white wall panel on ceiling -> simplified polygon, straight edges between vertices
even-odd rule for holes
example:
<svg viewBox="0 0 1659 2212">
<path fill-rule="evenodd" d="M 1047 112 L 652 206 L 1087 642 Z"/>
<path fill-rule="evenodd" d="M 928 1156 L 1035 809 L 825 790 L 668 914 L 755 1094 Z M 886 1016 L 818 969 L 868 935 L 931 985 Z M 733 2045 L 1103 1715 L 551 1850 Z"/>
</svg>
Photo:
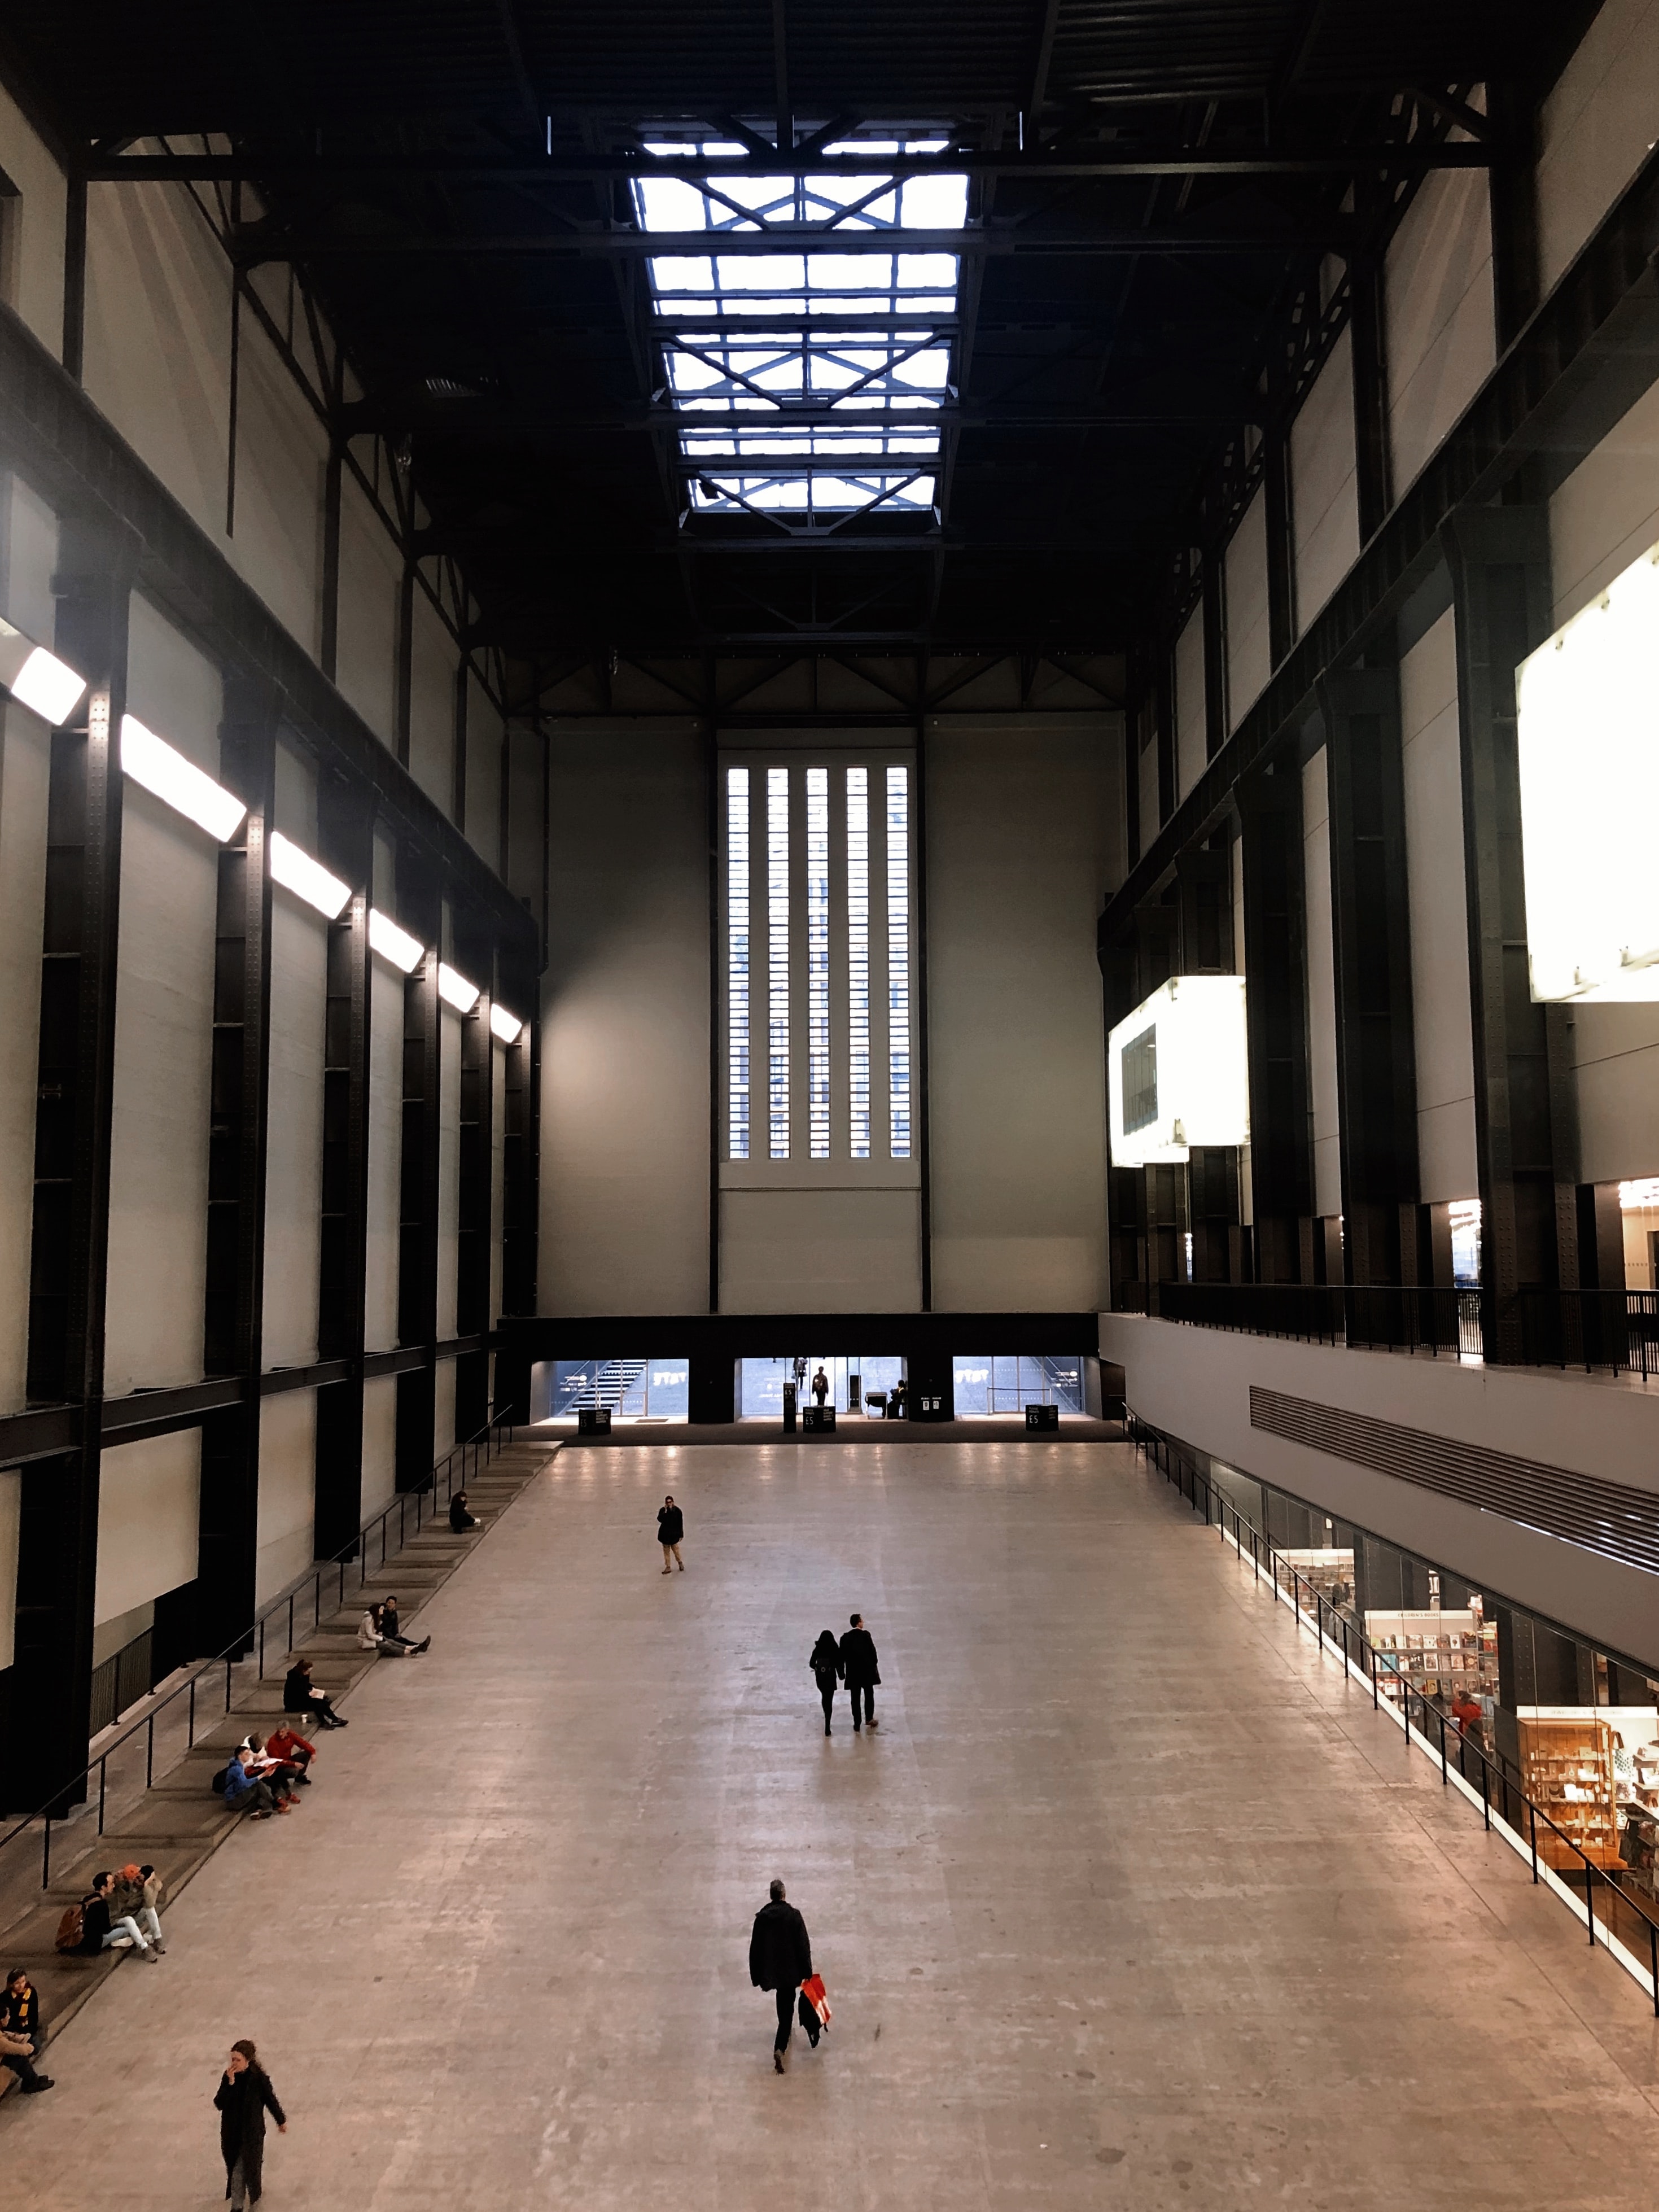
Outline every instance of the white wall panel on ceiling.
<svg viewBox="0 0 1659 2212">
<path fill-rule="evenodd" d="M 1160 828 L 1158 761 L 1158 745 L 1155 737 L 1139 750 L 1136 771 L 1139 780 L 1139 853 L 1144 854 L 1155 840 Z"/>
<path fill-rule="evenodd" d="M 374 958 L 370 1011 L 368 1147 L 367 1190 L 365 1343 L 367 1350 L 391 1350 L 398 1341 L 404 977 L 379 957 Z"/>
<path fill-rule="evenodd" d="M 100 1455 L 94 1620 L 109 1621 L 195 1577 L 198 1560 L 201 1431 L 191 1429 L 106 1449 Z"/>
<path fill-rule="evenodd" d="M 58 563 L 58 522 L 54 510 L 15 471 L 0 471 L 0 613 L 36 641 L 50 647 L 54 641 L 58 604 L 50 586 Z"/>
<path fill-rule="evenodd" d="M 1338 1216 L 1342 1211 L 1337 1073 L 1334 941 L 1326 751 L 1322 746 L 1303 767 L 1310 1087 L 1314 1138 L 1315 1212 L 1321 1217 Z"/>
<path fill-rule="evenodd" d="M 438 1186 L 438 1234 L 436 1335 L 441 1341 L 453 1337 L 457 1329 L 459 1197 L 462 1019 L 455 1011 L 444 1005 L 440 1018 Z"/>
<path fill-rule="evenodd" d="M 1431 173 L 1425 179 L 1388 249 L 1385 270 L 1387 380 L 1393 489 L 1396 498 L 1407 489 L 1465 409 L 1495 363 L 1495 342 L 1489 190 L 1484 173 L 1474 169 Z"/>
<path fill-rule="evenodd" d="M 502 718 L 475 672 L 468 678 L 466 772 L 465 776 L 465 833 L 470 842 L 491 867 L 500 869 L 500 812 L 504 728 Z"/>
<path fill-rule="evenodd" d="M 1537 183 L 1540 264 L 1545 287 L 1553 286 L 1659 141 L 1659 0 L 1604 0 L 1541 108 Z"/>
<path fill-rule="evenodd" d="M 1579 611 L 1659 538 L 1659 384 L 1650 388 L 1553 494 L 1548 505 L 1555 621 L 1558 626 Z"/>
<path fill-rule="evenodd" d="M 1470 985 L 1454 616 L 1449 610 L 1403 658 L 1401 667 L 1404 791 L 1421 1200 L 1426 1202 L 1470 1199 L 1478 1195 Z"/>
<path fill-rule="evenodd" d="M 0 1057 L 0 1252 L 6 1256 L 0 1268 L 0 1413 L 20 1409 L 25 1402 L 34 1177 L 35 1116 L 39 1081 L 39 1033 L 51 747 L 51 732 L 36 715 L 13 702 L 0 702 L 0 1032 L 7 1042 Z"/>
<path fill-rule="evenodd" d="M 240 320 L 234 528 L 226 550 L 236 568 L 304 650 L 315 658 L 320 651 L 323 532 L 328 445 L 326 429 L 252 313 L 245 311 Z"/>
<path fill-rule="evenodd" d="M 690 723 L 557 726 L 551 738 L 550 956 L 542 987 L 540 1310 L 545 1313 L 645 1314 L 706 1311 L 708 1303 L 710 1008 L 707 738 Z"/>
<path fill-rule="evenodd" d="M 1267 684 L 1271 670 L 1267 588 L 1267 558 L 1265 496 L 1259 489 L 1249 503 L 1226 550 L 1224 572 L 1230 726 L 1237 728 Z"/>
<path fill-rule="evenodd" d="M 1007 717 L 929 723 L 927 738 L 927 963 L 933 1304 L 943 1310 L 1086 1310 L 1106 1297 L 1104 1033 L 1094 923 L 1121 867 L 1113 829 L 1124 733 L 1118 716 Z"/>
<path fill-rule="evenodd" d="M 317 1358 L 323 1133 L 324 1048 L 326 1007 L 327 925 L 322 916 L 278 887 L 272 896 L 270 1041 L 263 1360 L 266 1367 L 307 1365 Z"/>
<path fill-rule="evenodd" d="M 230 267 L 204 215 L 190 196 L 160 183 L 98 185 L 88 196 L 84 385 L 90 396 L 135 451 L 218 545 L 223 544 L 227 502 L 229 416 Z"/>
<path fill-rule="evenodd" d="M 1175 653 L 1175 671 L 1177 805 L 1188 794 L 1203 772 L 1207 758 L 1207 729 L 1205 693 L 1205 649 L 1201 605 L 1194 607 L 1177 638 Z"/>
<path fill-rule="evenodd" d="M 453 812 L 457 649 L 443 620 L 418 586 L 413 595 L 410 670 L 410 719 L 409 767 L 416 781 L 447 816 Z"/>
<path fill-rule="evenodd" d="M 362 1514 L 365 1520 L 380 1511 L 396 1494 L 397 1376 L 376 1376 L 364 1382 L 363 1442 L 362 1468 Z"/>
<path fill-rule="evenodd" d="M 0 164 L 19 195 L 7 211 L 4 279 L 6 304 L 15 309 L 38 340 L 60 359 L 63 333 L 67 185 L 64 172 L 9 94 L 0 88 Z"/>
<path fill-rule="evenodd" d="M 112 1136 L 105 1384 L 109 1394 L 199 1379 L 203 1359 L 213 988 L 219 847 L 216 839 L 131 781 L 124 793 Z M 131 711 L 210 775 L 218 774 L 222 687 L 217 670 L 140 594 L 133 594 L 130 615 L 128 692 Z"/>
<path fill-rule="evenodd" d="M 449 1452 L 456 1441 L 456 1412 L 457 1377 L 455 1363 L 452 1358 L 439 1362 L 434 1375 L 434 1430 L 431 1462 L 435 1468 L 437 1461 Z"/>
<path fill-rule="evenodd" d="M 398 617 L 402 564 L 398 550 L 356 481 L 348 472 L 341 483 L 339 589 L 336 683 L 341 693 L 388 746 L 396 750 L 394 725 Z"/>
<path fill-rule="evenodd" d="M 265 1396 L 261 1404 L 255 1603 L 262 1604 L 307 1569 L 313 1557 L 313 1521 L 315 1482 L 316 1392 L 297 1389 Z"/>
<path fill-rule="evenodd" d="M 0 1471 L 0 1672 L 10 1667 L 14 1662 L 17 1577 L 22 1481 L 21 1474 L 16 1471 Z"/>
<path fill-rule="evenodd" d="M 1295 590 L 1298 629 L 1304 631 L 1358 556 L 1359 547 L 1351 337 L 1345 328 L 1294 419 L 1291 434 L 1291 477 L 1295 549 Z"/>
</svg>

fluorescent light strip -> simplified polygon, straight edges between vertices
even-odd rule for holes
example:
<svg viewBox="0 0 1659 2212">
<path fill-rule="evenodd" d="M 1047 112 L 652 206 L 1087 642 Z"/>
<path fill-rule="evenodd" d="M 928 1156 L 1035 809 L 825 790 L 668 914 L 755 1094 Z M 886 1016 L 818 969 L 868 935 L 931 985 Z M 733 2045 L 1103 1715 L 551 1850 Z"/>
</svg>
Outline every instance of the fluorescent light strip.
<svg viewBox="0 0 1659 2212">
<path fill-rule="evenodd" d="M 246 814 L 246 805 L 131 715 L 125 715 L 121 726 L 121 765 L 126 775 L 222 842 L 228 842 Z"/>
<path fill-rule="evenodd" d="M 273 832 L 270 840 L 270 865 L 272 879 L 301 897 L 331 921 L 337 918 L 350 896 L 349 888 L 280 832 Z"/>
<path fill-rule="evenodd" d="M 441 998 L 462 1014 L 469 1012 L 479 997 L 478 988 L 446 963 L 441 963 L 439 969 L 439 991 Z"/>
<path fill-rule="evenodd" d="M 492 1003 L 489 1018 L 490 1029 L 494 1036 L 505 1044 L 510 1045 L 516 1042 L 523 1027 L 522 1020 L 512 1015 L 498 1003 Z"/>
<path fill-rule="evenodd" d="M 368 922 L 368 933 L 370 947 L 405 974 L 411 973 L 423 957 L 424 947 L 377 908 L 370 908 Z"/>
</svg>

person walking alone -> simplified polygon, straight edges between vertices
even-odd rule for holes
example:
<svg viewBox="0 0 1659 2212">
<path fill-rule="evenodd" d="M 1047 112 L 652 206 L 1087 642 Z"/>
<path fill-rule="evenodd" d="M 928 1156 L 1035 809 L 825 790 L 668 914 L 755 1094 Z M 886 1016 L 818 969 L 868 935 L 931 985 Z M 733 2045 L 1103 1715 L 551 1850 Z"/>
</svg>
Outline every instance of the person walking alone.
<svg viewBox="0 0 1659 2212">
<path fill-rule="evenodd" d="M 775 1993 L 777 2027 L 774 2048 L 775 2070 L 781 2075 L 786 2071 L 784 2056 L 790 2042 L 799 1984 L 813 1975 L 810 1940 L 802 1914 L 786 1901 L 785 1884 L 776 1878 L 769 1884 L 769 1902 L 757 1911 L 752 1928 L 749 1963 L 752 1985 Z"/>
<path fill-rule="evenodd" d="M 670 1559 L 684 1572 L 684 1562 L 680 1556 L 679 1547 L 684 1534 L 684 1516 L 671 1493 L 665 1497 L 664 1504 L 658 1515 L 659 1540 L 662 1548 L 664 1559 L 663 1574 L 667 1575 L 673 1571 Z"/>
<path fill-rule="evenodd" d="M 876 1646 L 859 1613 L 851 1614 L 849 1630 L 840 1640 L 839 1656 L 852 1705 L 854 1732 L 860 1729 L 860 1697 L 862 1693 L 863 1716 L 872 1729 L 878 1725 L 873 1705 L 873 1689 L 880 1681 Z"/>
<path fill-rule="evenodd" d="M 815 1676 L 823 1711 L 825 1736 L 832 1735 L 831 1716 L 837 1682 L 843 1672 L 839 1648 L 833 1631 L 827 1629 L 821 1632 L 809 1659 L 809 1665 Z"/>
<path fill-rule="evenodd" d="M 287 2118 L 269 2076 L 259 2064 L 254 2042 L 240 2039 L 231 2046 L 227 2066 L 214 2100 L 220 2115 L 221 2147 L 227 2170 L 226 2196 L 234 2212 L 243 2212 L 246 2203 L 258 2203 L 261 2197 L 266 2111 L 276 2119 L 279 2132 L 286 2133 Z"/>
</svg>

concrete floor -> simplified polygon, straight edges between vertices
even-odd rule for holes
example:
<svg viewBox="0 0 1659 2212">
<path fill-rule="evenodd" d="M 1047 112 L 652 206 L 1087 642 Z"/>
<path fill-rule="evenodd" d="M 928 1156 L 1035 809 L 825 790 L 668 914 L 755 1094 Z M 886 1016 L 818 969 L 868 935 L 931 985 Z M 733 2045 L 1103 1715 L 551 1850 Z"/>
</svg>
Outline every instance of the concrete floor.
<svg viewBox="0 0 1659 2212">
<path fill-rule="evenodd" d="M 237 1833 L 179 1901 L 161 1964 L 125 1963 L 53 2048 L 54 2093 L 0 2106 L 0 2166 L 9 2197 L 40 2212 L 213 2205 L 222 2187 L 210 2097 L 230 2039 L 257 2038 L 293 2121 L 267 2148 L 265 2203 L 276 2212 L 425 2212 L 492 2207 L 708 2212 L 1284 2205 L 1376 2212 L 1632 2207 L 1659 2184 L 1659 2041 L 1646 2000 L 1454 1797 L 1127 1447 L 1036 1443 L 562 1452 L 421 1617 L 434 1652 L 371 1674 L 299 1815 Z M 805 1911 L 836 2014 L 831 2037 L 779 2081 L 770 2069 L 771 2001 L 747 1987 L 747 1929 L 775 1872 Z M 815 1633 L 858 1605 L 881 1646 L 880 1733 L 824 1741 L 805 1660 Z M 687 1574 L 659 1577 L 653 1509 L 670 1488 L 687 1509 Z"/>
</svg>

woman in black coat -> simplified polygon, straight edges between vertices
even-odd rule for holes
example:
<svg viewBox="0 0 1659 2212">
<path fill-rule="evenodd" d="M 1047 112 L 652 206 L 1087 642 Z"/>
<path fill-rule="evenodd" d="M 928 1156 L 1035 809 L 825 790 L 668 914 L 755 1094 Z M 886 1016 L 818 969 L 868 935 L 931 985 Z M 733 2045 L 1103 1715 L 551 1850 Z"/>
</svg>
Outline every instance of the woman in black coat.
<svg viewBox="0 0 1659 2212">
<path fill-rule="evenodd" d="M 684 1528 L 683 1513 L 671 1494 L 665 1497 L 665 1503 L 658 1515 L 659 1540 L 662 1547 L 664 1561 L 662 1571 L 665 1575 L 672 1573 L 671 1559 L 684 1571 L 684 1563 L 680 1557 L 679 1546 L 684 1538 Z"/>
<path fill-rule="evenodd" d="M 831 1713 L 837 1682 L 843 1671 L 837 1640 L 832 1632 L 827 1629 L 821 1632 L 808 1661 L 816 1679 L 824 1714 L 824 1732 L 827 1737 L 832 1734 Z"/>
<path fill-rule="evenodd" d="M 267 2109 L 277 2123 L 279 2132 L 286 2132 L 286 2117 L 269 2077 L 258 2063 L 256 2046 L 251 2040 L 241 2039 L 234 2044 L 214 2102 L 220 2114 L 221 2147 L 228 2171 L 226 2195 L 234 2212 L 244 2212 L 245 2203 L 258 2203 L 262 2193 L 262 2172 Z"/>
</svg>

